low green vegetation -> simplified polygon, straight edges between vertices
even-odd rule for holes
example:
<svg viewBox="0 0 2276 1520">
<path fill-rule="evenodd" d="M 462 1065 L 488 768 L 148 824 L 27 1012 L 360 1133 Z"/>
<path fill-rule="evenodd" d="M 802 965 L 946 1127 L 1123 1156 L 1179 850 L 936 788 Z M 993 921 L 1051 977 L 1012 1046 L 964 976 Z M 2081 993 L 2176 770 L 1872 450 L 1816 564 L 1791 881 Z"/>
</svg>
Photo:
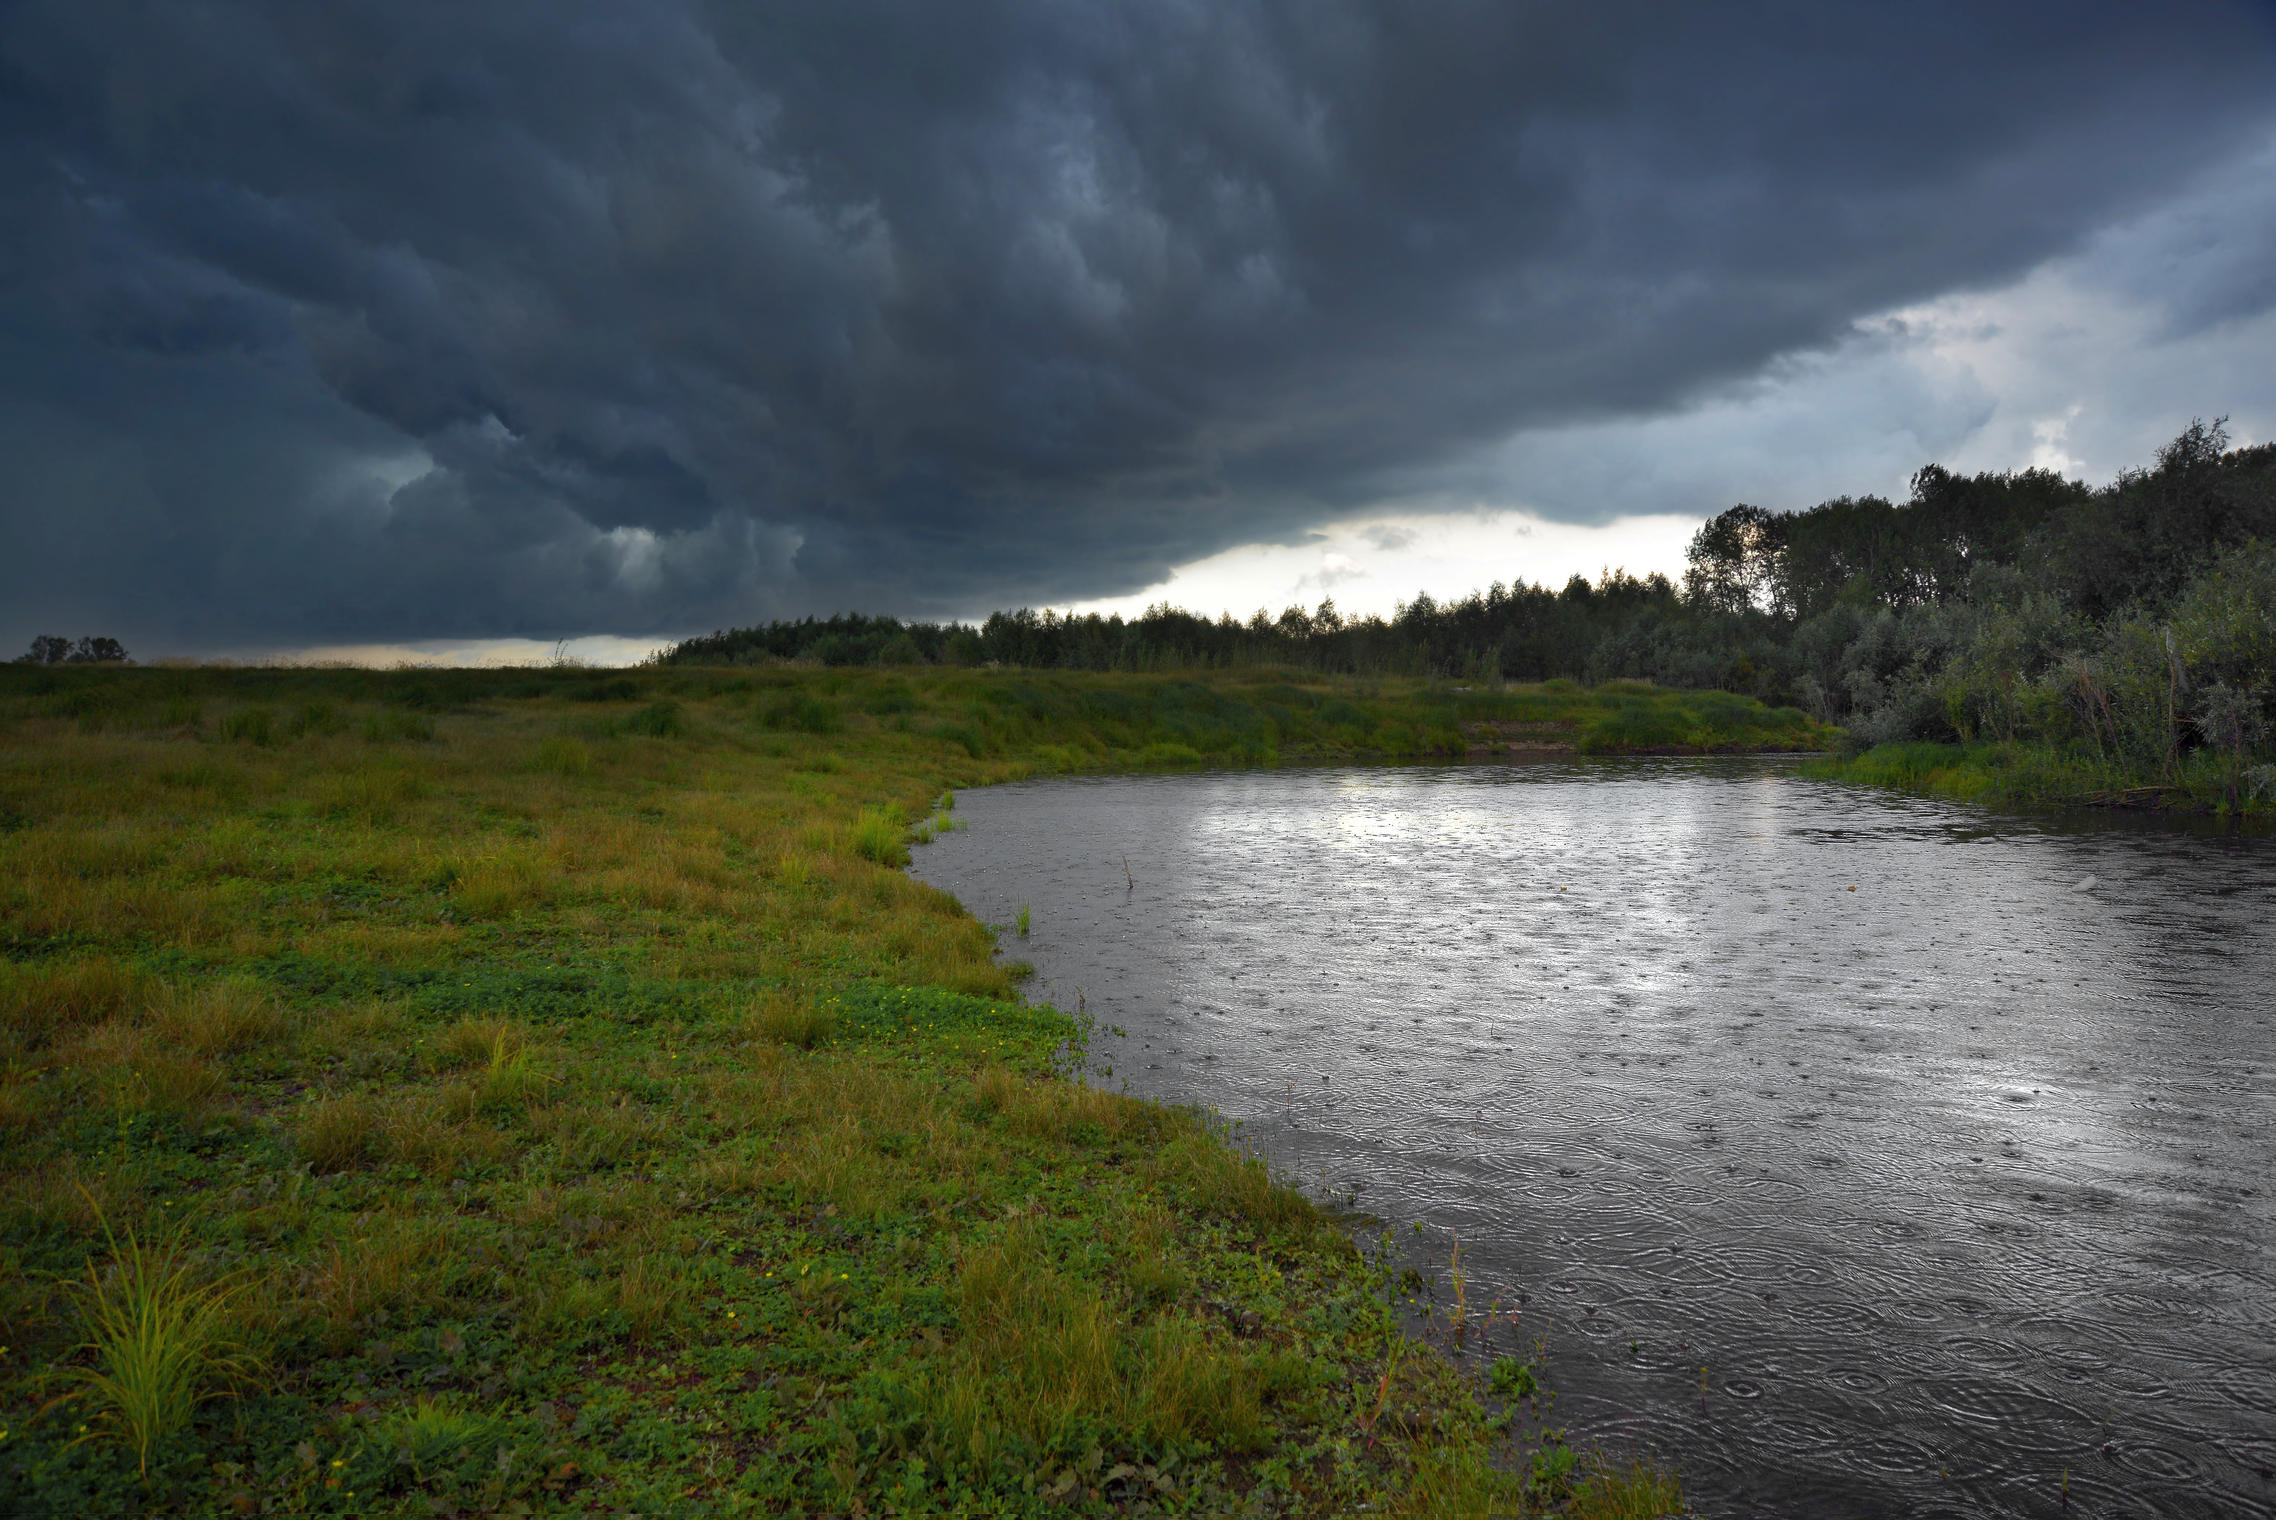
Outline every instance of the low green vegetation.
<svg viewBox="0 0 2276 1520">
<path fill-rule="evenodd" d="M 1499 583 L 1456 601 L 1419 595 L 1390 618 L 1344 618 L 1332 604 L 1214 620 L 1163 606 L 1131 620 L 1013 610 L 968 628 L 856 616 L 777 623 L 690 639 L 660 657 L 689 664 L 964 665 L 1127 671 L 1299 669 L 1342 674 L 1432 676 L 1473 686 L 1577 677 L 1604 694 L 1630 679 L 1667 689 L 1736 692 L 1844 729 L 1862 745 L 1945 745 L 1931 766 L 1913 749 L 1835 773 L 1860 779 L 1919 774 L 1954 794 L 2005 802 L 2086 802 L 2241 813 L 2276 807 L 2276 443 L 2232 448 L 2223 422 L 2193 422 L 2142 467 L 2095 488 L 2043 469 L 1964 476 L 1931 464 L 1914 474 L 1909 500 L 1842 496 L 1795 512 L 1736 505 L 1702 525 L 1680 585 L 1664 576 L 1573 578 L 1563 588 Z M 1620 726 L 1585 718 L 1579 748 L 1723 747 L 1713 732 L 1681 731 L 1665 693 Z M 85 657 L 58 637 L 46 645 L 56 659 Z"/>
<path fill-rule="evenodd" d="M 2260 824 L 2276 813 L 2276 764 L 2241 762 L 2235 754 L 2199 749 L 2170 767 L 2136 767 L 2082 745 L 2020 742 L 1954 744 L 1916 741 L 1878 745 L 1855 754 L 1822 756 L 1803 762 L 1802 773 L 1820 779 L 1880 786 L 2002 807 L 2090 807 L 2202 813 Z"/>
<path fill-rule="evenodd" d="M 80 668 L 0 671 L 0 1512 L 13 1516 L 614 1513 L 647 1515 L 1662 1514 L 1679 1501 L 1665 1474 L 1595 1464 L 1398 1332 L 1397 1292 L 1344 1227 L 1193 1116 L 1069 1079 L 1085 1030 L 1062 1012 L 1023 1001 L 991 930 L 896 867 L 953 820 L 953 789 L 1056 769 L 1456 756 L 1515 736 L 1601 750 L 1816 740 L 1800 715 L 1633 689 L 1455 690 L 1426 683 L 882 670 L 404 672 Z"/>
</svg>

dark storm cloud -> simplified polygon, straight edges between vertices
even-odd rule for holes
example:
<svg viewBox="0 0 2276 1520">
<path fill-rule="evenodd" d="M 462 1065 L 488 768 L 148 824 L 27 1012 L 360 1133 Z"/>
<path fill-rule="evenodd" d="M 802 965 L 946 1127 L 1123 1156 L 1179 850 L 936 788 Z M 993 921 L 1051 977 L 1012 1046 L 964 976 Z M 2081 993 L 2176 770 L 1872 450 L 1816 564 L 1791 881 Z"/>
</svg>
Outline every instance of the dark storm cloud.
<svg viewBox="0 0 2276 1520">
<path fill-rule="evenodd" d="M 1126 591 L 1193 557 L 1359 507 L 1463 452 L 1527 426 L 1661 412 L 1899 303 L 2012 276 L 2149 204 L 2268 128 L 2276 61 L 2264 11 L 2125 6 L 1681 7 L 1347 4 L 998 4 L 204 3 L 21 0 L 0 14 L 0 441 L 9 463 L 5 636 L 85 623 L 176 645 L 686 629 L 832 605 L 918 612 Z M 2244 304 L 2267 299 L 2248 259 L 2227 287 Z"/>
</svg>

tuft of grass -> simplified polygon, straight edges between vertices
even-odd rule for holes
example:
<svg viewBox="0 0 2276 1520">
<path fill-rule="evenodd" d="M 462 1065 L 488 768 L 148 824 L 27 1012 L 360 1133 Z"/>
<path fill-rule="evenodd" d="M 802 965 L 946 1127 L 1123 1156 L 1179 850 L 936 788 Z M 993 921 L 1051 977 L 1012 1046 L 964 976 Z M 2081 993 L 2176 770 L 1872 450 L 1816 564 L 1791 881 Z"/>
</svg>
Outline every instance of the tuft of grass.
<svg viewBox="0 0 2276 1520">
<path fill-rule="evenodd" d="M 475 1112 L 521 1109 L 542 1097 L 548 1085 L 525 1031 L 512 1021 L 495 1018 L 466 1018 L 449 1027 L 432 1042 L 430 1060 L 438 1070 L 471 1073 L 475 1081 L 465 1090 L 466 1105 Z"/>
<path fill-rule="evenodd" d="M 134 1451 L 139 1470 L 147 1475 L 152 1450 L 189 1426 L 198 1406 L 252 1380 L 260 1361 L 236 1335 L 233 1309 L 247 1282 L 241 1275 L 204 1280 L 189 1257 L 177 1247 L 151 1247 L 128 1229 L 122 1241 L 105 1226 L 111 1261 L 106 1266 L 89 1265 L 87 1278 L 69 1289 L 88 1336 L 79 1348 L 93 1360 L 58 1367 L 56 1377 L 74 1386 L 48 1407 L 73 1405 L 86 1411 L 87 1436 L 117 1439 Z"/>
<path fill-rule="evenodd" d="M 459 1409 L 441 1398 L 423 1394 L 409 1408 L 394 1411 L 378 1424 L 378 1443 L 406 1467 L 421 1485 L 472 1464 L 483 1464 L 493 1450 L 511 1445 L 513 1431 L 501 1422 L 488 1416 Z"/>
<path fill-rule="evenodd" d="M 652 1343 L 677 1320 L 688 1297 L 684 1276 L 668 1264 L 646 1255 L 636 1256 L 619 1275 L 616 1286 L 617 1309 L 624 1316 L 630 1341 L 639 1346 Z"/>
<path fill-rule="evenodd" d="M 1189 1274 L 1172 1253 L 1173 1225 L 1168 1215 L 1158 1205 L 1141 1211 L 1131 1221 L 1125 1244 L 1126 1263 L 1123 1274 L 1136 1308 L 1142 1312 L 1179 1301 L 1189 1284 Z"/>
<path fill-rule="evenodd" d="M 1513 1401 L 1533 1396 L 1540 1391 L 1540 1382 L 1532 1364 L 1507 1356 L 1496 1359 L 1489 1370 L 1488 1387 L 1495 1396 Z"/>
<path fill-rule="evenodd" d="M 276 742 L 276 720 L 274 712 L 266 706 L 250 706 L 228 713 L 220 722 L 219 731 L 222 739 L 266 747 Z"/>
<path fill-rule="evenodd" d="M 420 775 L 400 763 L 389 763 L 385 757 L 377 757 L 325 779 L 316 795 L 316 810 L 320 816 L 372 828 L 397 820 L 408 802 L 425 794 L 426 787 Z"/>
<path fill-rule="evenodd" d="M 683 734 L 686 726 L 682 710 L 677 702 L 666 699 L 649 704 L 621 721 L 621 731 L 627 734 L 656 738 L 669 738 Z"/>
<path fill-rule="evenodd" d="M 1596 1456 L 1584 1456 L 1552 1436 L 1533 1453 L 1528 1470 L 1521 1474 L 1499 1470 L 1477 1452 L 1442 1449 L 1428 1451 L 1418 1463 L 1407 1491 L 1388 1513 L 1407 1520 L 1519 1520 L 1552 1514 L 1571 1520 L 1663 1520 L 1685 1512 L 1680 1483 L 1672 1473 L 1645 1461 L 1618 1468 Z"/>
<path fill-rule="evenodd" d="M 958 1367 L 935 1392 L 928 1418 L 936 1454 L 953 1470 L 972 1461 L 1069 1459 L 1084 1449 L 1094 1427 L 1129 1430 L 1151 1445 L 1204 1443 L 1229 1454 L 1257 1449 L 1267 1434 L 1261 1383 L 1249 1358 L 1183 1316 L 1168 1316 L 1134 1329 L 1094 1289 L 1061 1268 L 1032 1221 L 1016 1220 L 968 1252 L 957 1275 Z"/>
<path fill-rule="evenodd" d="M 1660 1520 L 1685 1512 L 1681 1484 L 1675 1473 L 1642 1460 L 1618 1467 L 1600 1457 L 1584 1458 L 1578 1467 L 1584 1475 L 1573 1487 L 1569 1510 L 1575 1520 Z"/>
<path fill-rule="evenodd" d="M 232 1056 L 274 1043 L 283 1037 L 288 1025 L 273 990 L 252 978 L 234 977 L 187 991 L 171 987 L 162 989 L 152 1001 L 150 1015 L 155 1030 L 166 1045 L 199 1057 Z"/>
<path fill-rule="evenodd" d="M 853 826 L 852 849 L 857 856 L 883 866 L 898 868 L 908 864 L 908 855 L 904 840 L 904 826 L 899 816 L 889 809 L 872 807 L 862 809 Z"/>
<path fill-rule="evenodd" d="M 522 1032 L 510 1021 L 493 1017 L 475 1018 L 463 1018 L 447 1028 L 431 1042 L 429 1059 L 439 1070 L 456 1071 L 495 1064 L 502 1056 L 519 1052 L 524 1044 Z"/>
<path fill-rule="evenodd" d="M 319 699 L 299 704 L 287 724 L 287 731 L 294 735 L 332 736 L 341 732 L 347 727 L 345 721 L 332 702 Z"/>
<path fill-rule="evenodd" d="M 837 1016 L 833 1009 L 819 1005 L 811 994 L 776 989 L 764 995 L 748 1011 L 744 1025 L 747 1036 L 804 1049 L 811 1049 L 830 1042 L 837 1030 Z"/>
<path fill-rule="evenodd" d="M 382 1158 L 388 1151 L 387 1116 L 378 1104 L 366 1096 L 354 1094 L 320 1100 L 308 1106 L 295 1127 L 294 1137 L 299 1154 L 317 1175 L 346 1171 Z"/>
<path fill-rule="evenodd" d="M 493 1043 L 482 1068 L 476 1090 L 476 1107 L 483 1111 L 510 1111 L 523 1108 L 541 1100 L 550 1084 L 538 1064 L 536 1052 L 520 1042 L 518 1037 L 502 1033 Z"/>
<path fill-rule="evenodd" d="M 174 1118 L 193 1125 L 206 1120 L 219 1107 L 227 1091 L 227 1078 L 209 1062 L 171 1052 L 143 1049 L 126 1067 L 122 1099 L 126 1108 L 159 1118 Z"/>
<path fill-rule="evenodd" d="M 96 1025 L 141 1003 L 149 994 L 151 979 L 108 955 L 46 965 L 0 960 L 0 1038 L 20 1049 L 39 1050 L 60 1034 Z"/>
<path fill-rule="evenodd" d="M 452 889 L 455 910 L 468 920 L 494 920 L 542 902 L 549 896 L 549 885 L 541 863 L 522 852 L 500 853 L 471 862 L 463 869 Z"/>
<path fill-rule="evenodd" d="M 1220 1136 L 1207 1134 L 1198 1126 L 1158 1149 L 1150 1163 L 1153 1174 L 1177 1191 L 1193 1206 L 1218 1215 L 1244 1220 L 1263 1227 L 1305 1235 L 1328 1222 L 1319 1207 L 1303 1194 L 1274 1178 L 1263 1159 L 1237 1151 Z"/>
<path fill-rule="evenodd" d="M 766 728 L 802 731 L 817 736 L 835 734 L 843 728 L 843 722 L 836 707 L 818 694 L 790 693 L 767 703 L 758 714 L 760 724 Z"/>
<path fill-rule="evenodd" d="M 436 733 L 432 719 L 419 712 L 384 710 L 367 716 L 362 726 L 362 737 L 368 744 L 381 744 L 404 740 L 419 741 L 433 741 Z"/>
<path fill-rule="evenodd" d="M 1524 1520 L 1550 1509 L 1550 1504 L 1535 1502 L 1535 1493 L 1523 1479 L 1496 1469 L 1479 1454 L 1435 1450 L 1426 1452 L 1415 1468 L 1408 1486 L 1389 1513 L 1398 1520 Z"/>
<path fill-rule="evenodd" d="M 448 1232 L 430 1222 L 379 1219 L 360 1222 L 358 1235 L 329 1242 L 300 1292 L 299 1305 L 310 1321 L 319 1344 L 334 1355 L 347 1351 L 369 1336 L 381 1323 L 431 1291 L 430 1272 L 449 1259 Z"/>
<path fill-rule="evenodd" d="M 565 777 L 580 777 L 590 773 L 593 763 L 592 751 L 579 740 L 562 734 L 545 738 L 538 747 L 532 763 L 535 770 Z"/>
<path fill-rule="evenodd" d="M 1027 903 L 1023 902 L 1015 914 L 1014 925 L 1017 937 L 1026 938 L 1030 937 L 1031 917 L 1031 906 Z"/>
</svg>

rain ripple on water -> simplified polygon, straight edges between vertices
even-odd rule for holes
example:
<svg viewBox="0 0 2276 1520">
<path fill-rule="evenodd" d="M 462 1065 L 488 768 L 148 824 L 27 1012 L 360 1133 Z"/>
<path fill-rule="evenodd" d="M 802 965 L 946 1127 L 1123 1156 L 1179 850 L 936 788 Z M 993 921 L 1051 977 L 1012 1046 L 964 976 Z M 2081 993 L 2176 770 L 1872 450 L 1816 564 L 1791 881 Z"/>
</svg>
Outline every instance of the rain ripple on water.
<svg viewBox="0 0 2276 1520">
<path fill-rule="evenodd" d="M 1134 1092 L 1218 1108 L 1289 1170 L 1390 1220 L 1461 1232 L 1472 1300 L 1524 1301 L 1516 1351 L 1545 1340 L 1561 1421 L 1676 1462 L 1707 1512 L 1884 1515 L 2276 1515 L 2276 1026 L 2276 848 L 2180 831 L 2025 821 L 1801 780 L 1780 760 L 1299 771 L 1033 783 L 964 794 L 960 830 L 921 852 L 917 872 L 998 923 L 1032 902 L 1036 993 L 1123 1029 L 1094 1050 Z"/>
</svg>

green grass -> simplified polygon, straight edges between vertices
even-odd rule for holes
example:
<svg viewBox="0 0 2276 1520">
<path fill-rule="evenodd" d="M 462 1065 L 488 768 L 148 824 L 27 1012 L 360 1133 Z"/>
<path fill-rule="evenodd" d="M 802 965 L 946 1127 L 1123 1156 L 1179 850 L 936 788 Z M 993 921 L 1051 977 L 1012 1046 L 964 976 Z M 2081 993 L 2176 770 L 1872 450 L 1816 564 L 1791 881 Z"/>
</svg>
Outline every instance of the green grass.
<svg viewBox="0 0 2276 1520">
<path fill-rule="evenodd" d="M 2276 778 L 2267 767 L 2239 768 L 2224 764 L 2224 757 L 2202 748 L 2191 752 L 2168 774 L 2144 773 L 2128 769 L 2081 746 L 2034 743 L 1907 743 L 1882 744 L 1852 756 L 1829 756 L 1805 762 L 1802 774 L 1820 779 L 1879 786 L 1989 805 L 2032 807 L 2115 807 L 2264 818 L 2276 812 Z"/>
<path fill-rule="evenodd" d="M 243 1286 L 241 1279 L 202 1280 L 196 1265 L 181 1248 L 154 1248 L 128 1231 L 122 1240 L 105 1229 L 106 1260 L 90 1262 L 85 1279 L 71 1285 L 70 1299 L 88 1338 L 79 1348 L 88 1359 L 62 1361 L 51 1373 L 68 1388 L 45 1409 L 76 1422 L 77 1441 L 111 1435 L 134 1454 L 138 1473 L 146 1476 L 152 1450 L 188 1427 L 199 1406 L 255 1374 L 258 1365 L 236 1338 L 231 1312 Z"/>
<path fill-rule="evenodd" d="M 1476 1388 L 1436 1355 L 1398 1345 L 1393 1291 L 1337 1223 L 1192 1115 L 1073 1082 L 1082 1022 L 1018 996 L 1020 969 L 954 900 L 901 874 L 913 817 L 943 827 L 957 788 L 1063 769 L 1457 755 L 1477 712 L 1614 710 L 1588 693 L 991 672 L 442 672 L 0 669 L 0 1512 L 23 1517 L 167 1514 L 1119 1514 L 1146 1500 L 1196 1513 L 1339 1515 L 1446 1495 L 1530 1512 L 1587 1501 L 1587 1467 L 1536 1483 Z"/>
</svg>

